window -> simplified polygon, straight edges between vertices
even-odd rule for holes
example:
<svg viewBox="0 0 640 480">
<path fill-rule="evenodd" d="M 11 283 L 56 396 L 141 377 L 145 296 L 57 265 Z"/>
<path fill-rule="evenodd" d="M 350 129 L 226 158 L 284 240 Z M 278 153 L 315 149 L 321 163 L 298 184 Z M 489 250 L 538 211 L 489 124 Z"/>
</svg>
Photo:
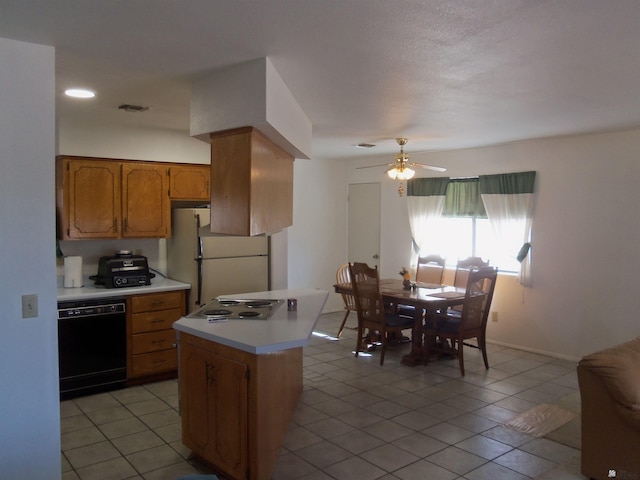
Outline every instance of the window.
<svg viewBox="0 0 640 480">
<path fill-rule="evenodd" d="M 474 256 L 478 256 L 490 261 L 492 265 L 497 266 L 501 272 L 519 272 L 519 263 L 515 258 L 518 251 L 510 252 L 496 239 L 492 228 L 487 218 L 462 217 L 441 217 L 433 220 L 433 226 L 428 229 L 433 232 L 441 232 L 433 237 L 428 247 L 429 251 L 420 252 L 424 254 L 436 253 L 446 258 L 448 266 L 454 267 L 458 259 Z M 515 232 L 516 238 L 520 239 L 522 235 L 521 231 Z"/>
<path fill-rule="evenodd" d="M 488 260 L 503 272 L 519 273 L 522 285 L 530 285 L 529 253 L 520 261 L 516 258 L 523 243 L 530 241 L 532 216 L 534 172 L 517 173 L 455 179 L 443 178 L 425 178 L 413 179 L 408 182 L 408 209 L 416 256 L 436 253 L 445 257 L 448 265 L 455 266 L 458 259 L 474 256 L 478 256 Z"/>
</svg>

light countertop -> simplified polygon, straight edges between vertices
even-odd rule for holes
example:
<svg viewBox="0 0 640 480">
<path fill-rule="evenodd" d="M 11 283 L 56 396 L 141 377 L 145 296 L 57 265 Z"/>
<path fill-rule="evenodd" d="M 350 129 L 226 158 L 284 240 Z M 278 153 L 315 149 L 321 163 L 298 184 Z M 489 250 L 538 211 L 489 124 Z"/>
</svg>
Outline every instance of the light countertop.
<svg viewBox="0 0 640 480">
<path fill-rule="evenodd" d="M 103 286 L 95 285 L 93 279 L 85 278 L 83 287 L 69 288 L 62 287 L 60 281 L 57 291 L 57 301 L 68 301 L 125 296 L 131 295 L 190 289 L 191 285 L 187 283 L 180 282 L 170 279 L 157 276 L 151 280 L 151 285 L 121 288 L 112 288 L 108 289 Z"/>
<path fill-rule="evenodd" d="M 174 323 L 173 328 L 179 332 L 185 332 L 204 339 L 254 354 L 270 353 L 288 349 L 306 346 L 324 306 L 328 296 L 328 292 L 324 290 L 308 289 L 288 289 L 221 296 L 220 298 L 237 299 L 285 299 L 293 298 L 297 299 L 297 311 L 288 311 L 286 300 L 268 320 L 244 319 L 231 319 L 225 322 L 209 323 L 205 318 L 183 317 Z"/>
</svg>

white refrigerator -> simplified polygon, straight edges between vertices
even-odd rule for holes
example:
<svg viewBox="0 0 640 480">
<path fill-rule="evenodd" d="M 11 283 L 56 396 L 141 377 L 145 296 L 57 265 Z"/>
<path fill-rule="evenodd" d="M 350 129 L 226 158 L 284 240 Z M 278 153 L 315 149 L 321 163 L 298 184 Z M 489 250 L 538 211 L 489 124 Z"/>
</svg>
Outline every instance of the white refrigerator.
<svg viewBox="0 0 640 480">
<path fill-rule="evenodd" d="M 210 208 L 179 208 L 172 211 L 172 235 L 167 241 L 167 273 L 169 278 L 192 284 L 189 299 L 189 313 L 200 307 L 219 295 L 269 290 L 269 238 L 265 236 L 247 237 L 216 235 L 212 236 L 203 235 L 210 223 Z"/>
</svg>

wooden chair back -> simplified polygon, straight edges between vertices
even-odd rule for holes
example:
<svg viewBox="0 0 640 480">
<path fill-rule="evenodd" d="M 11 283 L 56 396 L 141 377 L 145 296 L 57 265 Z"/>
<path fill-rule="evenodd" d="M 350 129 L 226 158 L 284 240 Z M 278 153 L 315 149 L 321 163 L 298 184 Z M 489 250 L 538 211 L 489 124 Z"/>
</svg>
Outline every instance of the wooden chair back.
<svg viewBox="0 0 640 480">
<path fill-rule="evenodd" d="M 339 267 L 336 273 L 336 283 L 341 284 L 351 284 L 351 277 L 349 269 L 349 264 L 347 263 Z M 355 299 L 353 295 L 346 294 L 342 294 L 342 297 L 344 304 L 346 310 L 354 311 L 356 310 Z"/>
<path fill-rule="evenodd" d="M 357 357 L 362 345 L 365 329 L 369 329 L 369 338 L 373 332 L 378 332 L 382 347 L 380 358 L 380 365 L 383 365 L 390 333 L 399 333 L 403 330 L 414 328 L 414 319 L 403 317 L 392 311 L 387 312 L 380 289 L 379 273 L 377 267 L 373 268 L 364 263 L 352 263 L 349 267 L 354 294 L 358 319 L 358 335 L 355 356 Z"/>
<path fill-rule="evenodd" d="M 466 287 L 469 274 L 470 270 L 474 268 L 480 268 L 489 266 L 489 261 L 485 261 L 480 257 L 468 257 L 468 258 L 459 260 L 456 266 L 456 270 L 454 278 L 454 286 L 462 288 Z"/>
<path fill-rule="evenodd" d="M 462 337 L 466 336 L 464 331 L 474 330 L 478 329 L 483 331 L 486 329 L 486 325 L 495 287 L 495 283 L 497 278 L 497 268 L 493 267 L 484 267 L 479 269 L 474 269 L 469 272 L 464 302 L 462 306 L 461 325 Z"/>
<path fill-rule="evenodd" d="M 357 263 L 349 264 L 349 269 L 354 295 L 357 314 L 359 322 L 366 328 L 372 328 L 376 329 L 384 323 L 385 317 L 385 310 L 379 286 L 379 274 L 376 266 L 372 268 L 365 263 Z"/>
<path fill-rule="evenodd" d="M 438 255 L 428 255 L 423 257 L 419 257 L 417 267 L 415 281 L 420 282 L 436 284 L 442 284 L 444 275 L 445 259 Z"/>
</svg>

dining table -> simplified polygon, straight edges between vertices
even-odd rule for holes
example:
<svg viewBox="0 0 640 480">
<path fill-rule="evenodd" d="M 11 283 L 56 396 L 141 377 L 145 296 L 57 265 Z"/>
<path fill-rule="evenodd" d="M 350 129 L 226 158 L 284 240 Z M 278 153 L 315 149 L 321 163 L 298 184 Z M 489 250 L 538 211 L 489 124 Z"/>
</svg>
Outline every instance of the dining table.
<svg viewBox="0 0 640 480">
<path fill-rule="evenodd" d="M 385 304 L 414 306 L 413 322 L 410 352 L 402 358 L 401 363 L 406 365 L 413 366 L 424 363 L 422 343 L 423 311 L 432 312 L 444 311 L 450 307 L 464 303 L 466 288 L 420 282 L 412 283 L 410 288 L 406 288 L 401 279 L 380 279 L 379 284 L 382 297 Z M 335 293 L 353 295 L 354 291 L 351 283 L 336 283 L 334 287 Z"/>
</svg>

